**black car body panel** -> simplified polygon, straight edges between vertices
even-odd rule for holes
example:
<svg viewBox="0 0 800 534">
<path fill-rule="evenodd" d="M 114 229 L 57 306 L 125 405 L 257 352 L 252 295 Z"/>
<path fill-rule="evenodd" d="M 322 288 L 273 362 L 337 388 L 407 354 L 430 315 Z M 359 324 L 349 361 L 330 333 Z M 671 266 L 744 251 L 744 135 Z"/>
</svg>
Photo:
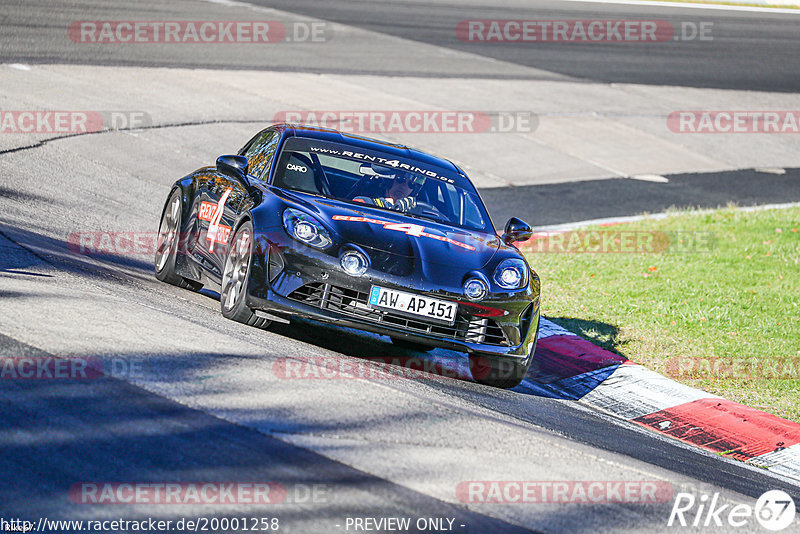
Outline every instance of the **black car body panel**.
<svg viewBox="0 0 800 534">
<path fill-rule="evenodd" d="M 383 154 L 442 174 L 440 187 L 456 182 L 469 191 L 475 191 L 465 174 L 453 163 L 409 148 L 331 131 L 281 124 L 261 131 L 238 154 L 249 155 L 248 175 L 243 179 L 214 167 L 204 167 L 174 183 L 183 199 L 181 254 L 176 259 L 175 272 L 186 279 L 220 284 L 228 248 L 237 229 L 246 219 L 253 223 L 254 239 L 252 266 L 246 294 L 247 307 L 271 317 L 305 317 L 469 353 L 529 359 L 535 346 L 539 317 L 539 277 L 524 263 L 528 271 L 524 285 L 516 290 L 504 290 L 492 277 L 499 264 L 506 259 L 526 260 L 519 250 L 499 237 L 487 216 L 481 218 L 484 228 L 415 217 L 358 202 L 274 186 L 277 169 L 286 140 L 298 138 L 347 146 L 367 154 Z M 368 300 L 373 285 L 456 303 L 458 312 L 452 324 L 369 305 Z M 334 244 L 324 249 L 314 248 L 289 234 L 282 217 L 287 208 L 310 216 L 326 230 Z M 369 259 L 369 270 L 359 277 L 345 273 L 339 258 L 347 250 L 358 250 Z M 485 282 L 489 294 L 477 302 L 466 298 L 463 284 L 474 277 Z M 476 209 L 486 211 L 476 194 Z"/>
</svg>

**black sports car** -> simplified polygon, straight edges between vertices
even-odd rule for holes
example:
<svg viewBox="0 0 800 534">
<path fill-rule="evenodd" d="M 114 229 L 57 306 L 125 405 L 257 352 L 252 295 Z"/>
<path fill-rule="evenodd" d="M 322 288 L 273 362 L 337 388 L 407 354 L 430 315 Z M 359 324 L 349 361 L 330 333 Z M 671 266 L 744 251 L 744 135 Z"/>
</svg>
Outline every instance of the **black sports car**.
<svg viewBox="0 0 800 534">
<path fill-rule="evenodd" d="M 161 217 L 154 273 L 159 280 L 196 290 L 209 282 L 220 287 L 221 314 L 236 321 L 263 328 L 274 320 L 286 322 L 293 317 L 304 317 L 383 334 L 399 345 L 418 350 L 442 347 L 468 353 L 472 378 L 481 383 L 506 388 L 520 384 L 531 363 L 538 333 L 540 282 L 513 242 L 530 239 L 533 230 L 516 217 L 509 220 L 502 235 L 498 236 L 480 197 L 464 172 L 451 162 L 402 146 L 324 129 L 278 124 L 259 132 L 235 155 L 219 156 L 215 167 L 204 167 L 174 183 Z"/>
</svg>

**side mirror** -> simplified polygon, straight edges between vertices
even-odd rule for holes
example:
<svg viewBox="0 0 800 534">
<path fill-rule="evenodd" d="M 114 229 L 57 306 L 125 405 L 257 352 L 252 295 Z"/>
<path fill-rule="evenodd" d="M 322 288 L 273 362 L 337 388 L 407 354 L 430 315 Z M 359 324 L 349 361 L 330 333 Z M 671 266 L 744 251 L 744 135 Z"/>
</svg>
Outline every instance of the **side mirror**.
<svg viewBox="0 0 800 534">
<path fill-rule="evenodd" d="M 504 243 L 509 244 L 516 242 L 526 241 L 532 237 L 533 231 L 530 225 L 523 221 L 515 217 L 511 217 L 508 221 L 505 227 L 504 233 L 501 237 Z"/>
<path fill-rule="evenodd" d="M 221 155 L 216 162 L 216 167 L 218 171 L 239 181 L 244 185 L 246 189 L 250 190 L 250 185 L 247 179 L 248 165 L 248 160 L 245 156 L 231 155 Z"/>
</svg>

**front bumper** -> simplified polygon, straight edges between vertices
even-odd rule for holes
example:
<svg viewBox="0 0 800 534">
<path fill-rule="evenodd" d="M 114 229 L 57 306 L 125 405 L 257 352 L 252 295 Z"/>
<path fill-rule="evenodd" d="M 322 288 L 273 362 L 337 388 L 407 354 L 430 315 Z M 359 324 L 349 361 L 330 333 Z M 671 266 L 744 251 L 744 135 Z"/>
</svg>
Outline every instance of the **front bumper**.
<svg viewBox="0 0 800 534">
<path fill-rule="evenodd" d="M 339 325 L 466 353 L 476 353 L 525 359 L 534 351 L 539 320 L 539 280 L 532 275 L 528 287 L 510 294 L 492 295 L 479 303 L 472 303 L 463 298 L 458 287 L 432 287 L 423 280 L 407 276 L 402 277 L 372 270 L 362 277 L 349 276 L 339 267 L 338 258 L 292 242 L 276 243 L 275 239 L 263 238 L 260 249 L 266 253 L 255 258 L 246 302 L 250 308 L 286 318 L 301 317 Z M 460 308 L 453 326 L 429 322 L 423 317 L 409 317 L 371 307 L 366 303 L 372 284 L 457 302 Z"/>
</svg>

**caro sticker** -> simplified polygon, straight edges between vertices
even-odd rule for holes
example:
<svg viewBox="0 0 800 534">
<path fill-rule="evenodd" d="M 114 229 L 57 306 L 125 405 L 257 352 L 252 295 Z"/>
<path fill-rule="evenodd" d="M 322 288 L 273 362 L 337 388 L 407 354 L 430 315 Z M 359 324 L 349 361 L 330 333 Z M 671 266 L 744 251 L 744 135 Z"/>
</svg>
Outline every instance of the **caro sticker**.
<svg viewBox="0 0 800 534">
<path fill-rule="evenodd" d="M 352 222 L 363 222 L 382 225 L 384 229 L 398 231 L 405 233 L 408 235 L 418 237 L 425 237 L 448 243 L 472 251 L 476 250 L 474 246 L 459 242 L 450 238 L 429 233 L 425 227 L 420 225 L 403 223 L 403 224 L 366 217 L 335 215 L 331 219 Z"/>
</svg>

